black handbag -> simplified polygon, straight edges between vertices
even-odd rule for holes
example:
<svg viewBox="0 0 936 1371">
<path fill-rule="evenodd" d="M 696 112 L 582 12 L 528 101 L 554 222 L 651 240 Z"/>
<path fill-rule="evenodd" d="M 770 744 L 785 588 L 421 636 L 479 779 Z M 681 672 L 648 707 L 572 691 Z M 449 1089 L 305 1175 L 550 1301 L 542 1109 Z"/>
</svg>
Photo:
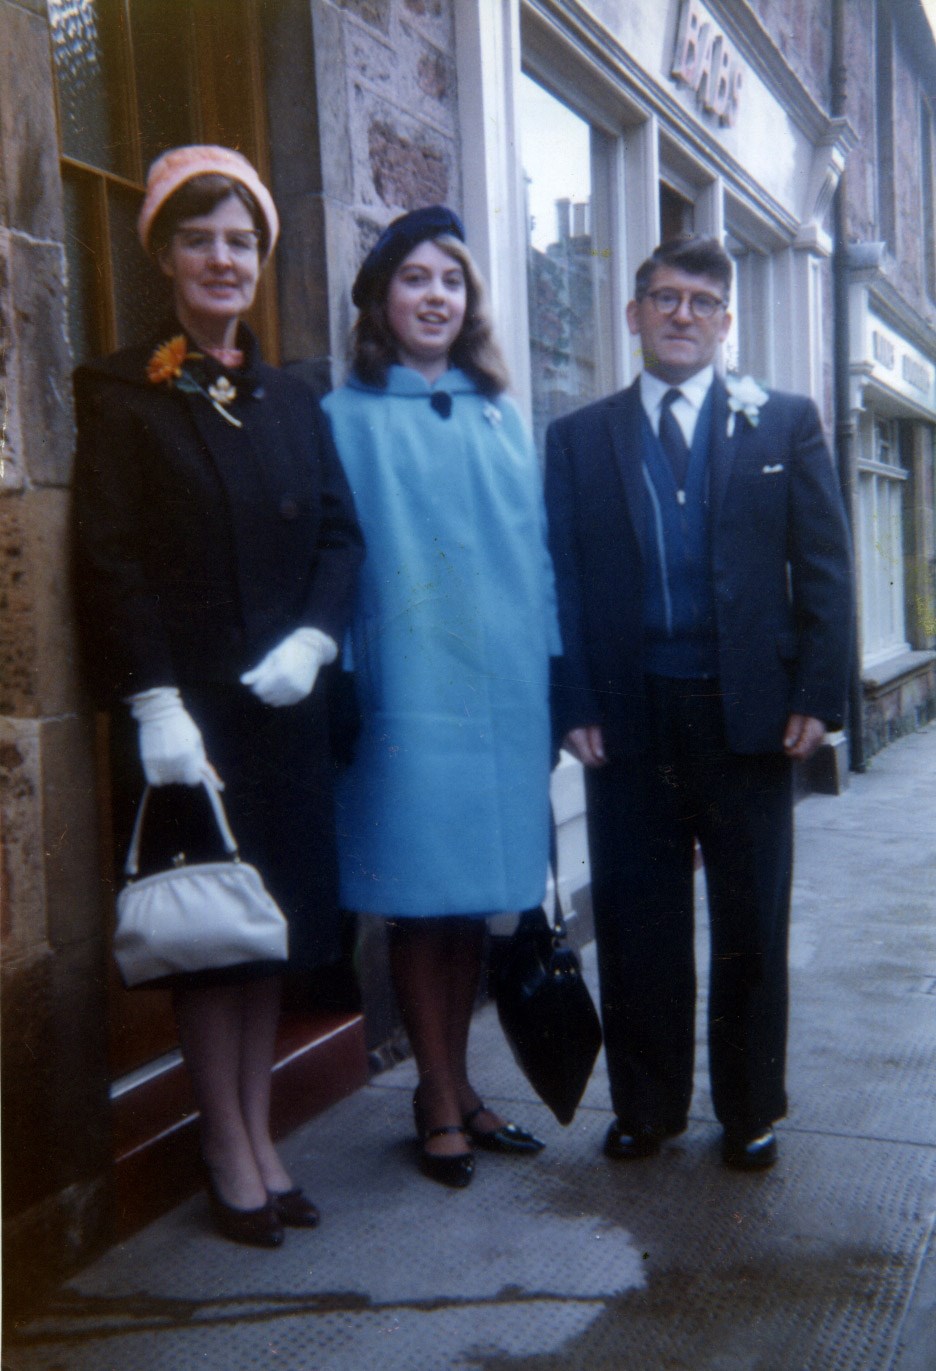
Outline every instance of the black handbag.
<svg viewBox="0 0 936 1371">
<path fill-rule="evenodd" d="M 501 1025 L 517 1063 L 535 1091 L 563 1126 L 572 1121 L 594 1066 L 602 1041 L 600 1022 L 576 953 L 567 943 L 567 932 L 558 897 L 558 883 L 553 862 L 555 892 L 553 925 L 542 907 L 522 912 L 517 927 L 492 960 L 493 992 Z"/>
</svg>

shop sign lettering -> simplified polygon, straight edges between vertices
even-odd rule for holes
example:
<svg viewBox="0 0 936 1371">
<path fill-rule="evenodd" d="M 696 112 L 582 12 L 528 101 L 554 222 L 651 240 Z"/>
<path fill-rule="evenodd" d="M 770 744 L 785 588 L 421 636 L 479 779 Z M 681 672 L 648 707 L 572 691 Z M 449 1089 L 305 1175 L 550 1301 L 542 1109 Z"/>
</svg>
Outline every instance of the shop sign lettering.
<svg viewBox="0 0 936 1371">
<path fill-rule="evenodd" d="M 928 392 L 930 384 L 930 375 L 926 366 L 905 353 L 902 358 L 902 371 L 903 379 L 910 385 L 924 394 Z"/>
<path fill-rule="evenodd" d="M 744 67 L 737 51 L 699 0 L 684 0 L 671 71 L 673 77 L 694 91 L 703 109 L 716 116 L 721 124 L 732 126 L 737 122 L 740 97 L 744 76 Z"/>
<path fill-rule="evenodd" d="M 883 333 L 875 329 L 872 333 L 872 350 L 874 360 L 888 370 L 893 370 L 895 366 L 895 348 L 893 342 Z"/>
<path fill-rule="evenodd" d="M 916 403 L 923 402 L 936 416 L 936 371 L 927 357 L 885 324 L 875 321 L 869 329 L 869 336 L 871 360 L 879 381 L 894 392 Z"/>
</svg>

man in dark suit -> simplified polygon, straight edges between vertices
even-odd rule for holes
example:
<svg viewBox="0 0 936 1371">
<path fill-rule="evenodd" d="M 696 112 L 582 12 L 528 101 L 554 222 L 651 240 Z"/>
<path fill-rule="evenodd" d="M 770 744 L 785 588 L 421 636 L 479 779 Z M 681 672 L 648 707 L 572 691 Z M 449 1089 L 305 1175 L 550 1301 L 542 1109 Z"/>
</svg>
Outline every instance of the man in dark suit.
<svg viewBox="0 0 936 1371">
<path fill-rule="evenodd" d="M 695 238 L 665 243 L 640 267 L 627 315 L 630 332 L 641 339 L 644 371 L 629 389 L 553 422 L 547 436 L 547 499 L 565 653 L 554 681 L 557 735 L 585 767 L 592 883 L 605 1040 L 615 1118 L 604 1151 L 615 1160 L 648 1156 L 686 1127 L 692 1089 L 696 986 L 693 940 L 693 872 L 695 840 L 702 850 L 710 914 L 709 1062 L 714 1109 L 723 1129 L 722 1160 L 745 1170 L 770 1166 L 778 1155 L 773 1123 L 786 1113 L 787 944 L 792 862 L 792 762 L 811 757 L 829 728 L 841 727 L 850 649 L 851 581 L 846 522 L 815 405 L 805 397 L 763 391 L 750 379 L 726 382 L 714 373 L 716 351 L 728 332 L 731 261 L 716 240 Z"/>
</svg>

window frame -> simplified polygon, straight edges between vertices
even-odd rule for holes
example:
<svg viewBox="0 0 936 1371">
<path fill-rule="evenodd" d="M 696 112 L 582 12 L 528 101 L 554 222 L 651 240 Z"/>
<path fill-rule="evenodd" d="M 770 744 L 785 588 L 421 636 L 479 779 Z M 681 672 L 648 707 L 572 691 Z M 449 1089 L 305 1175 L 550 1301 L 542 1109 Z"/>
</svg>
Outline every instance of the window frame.
<svg viewBox="0 0 936 1371">
<path fill-rule="evenodd" d="M 868 410 L 861 423 L 857 462 L 857 538 L 859 551 L 860 619 L 863 669 L 867 670 L 909 651 L 906 606 L 906 492 L 912 473 L 903 463 L 900 420 L 876 410 Z M 878 432 L 885 427 L 890 431 L 890 444 L 896 456 L 896 461 L 881 460 L 878 454 Z"/>
<path fill-rule="evenodd" d="M 96 165 L 64 151 L 63 116 L 54 52 L 52 56 L 55 114 L 62 181 L 83 186 L 93 240 L 89 247 L 97 278 L 89 304 L 89 325 L 95 353 L 106 354 L 133 340 L 119 337 L 117 288 L 110 218 L 111 199 L 117 192 L 130 192 L 142 200 L 145 184 L 133 41 L 132 0 L 116 0 L 115 54 L 116 125 L 126 141 L 125 168 L 119 171 Z M 231 33 L 230 0 L 197 0 L 184 16 L 196 60 L 192 93 L 193 140 L 208 143 L 225 142 L 243 152 L 254 165 L 265 184 L 269 184 L 270 174 L 262 61 L 261 0 L 238 0 L 243 24 L 232 25 L 242 37 L 241 49 L 249 75 L 242 104 L 243 126 L 237 140 L 224 137 L 217 86 L 223 73 L 213 60 L 218 46 L 210 40 L 222 28 Z M 263 272 L 248 322 L 257 334 L 263 354 L 275 363 L 279 356 L 275 269 L 271 261 Z"/>
</svg>

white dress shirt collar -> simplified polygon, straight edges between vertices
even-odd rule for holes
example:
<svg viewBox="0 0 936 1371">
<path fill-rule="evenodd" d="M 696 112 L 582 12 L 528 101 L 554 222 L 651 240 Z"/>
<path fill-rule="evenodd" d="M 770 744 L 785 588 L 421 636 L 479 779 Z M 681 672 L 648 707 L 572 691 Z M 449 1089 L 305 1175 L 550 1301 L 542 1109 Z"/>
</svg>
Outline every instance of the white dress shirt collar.
<svg viewBox="0 0 936 1371">
<path fill-rule="evenodd" d="M 714 364 L 709 364 L 677 387 L 681 392 L 682 398 L 674 402 L 672 411 L 680 425 L 687 443 L 691 447 L 697 418 L 714 378 Z M 664 396 L 672 388 L 671 384 L 643 370 L 640 375 L 640 392 L 642 404 L 655 434 L 659 432 L 660 410 Z"/>
</svg>

